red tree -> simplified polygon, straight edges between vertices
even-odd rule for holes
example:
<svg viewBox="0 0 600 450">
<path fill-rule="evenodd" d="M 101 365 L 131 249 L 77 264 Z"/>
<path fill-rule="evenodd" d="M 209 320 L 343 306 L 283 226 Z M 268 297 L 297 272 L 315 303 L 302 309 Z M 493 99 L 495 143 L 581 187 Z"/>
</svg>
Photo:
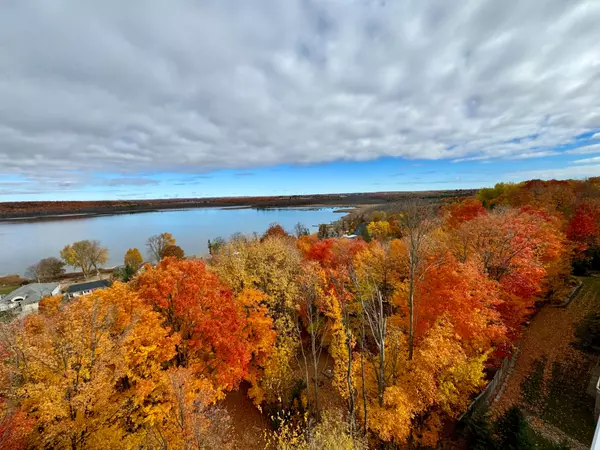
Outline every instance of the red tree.
<svg viewBox="0 0 600 450">
<path fill-rule="evenodd" d="M 236 301 L 228 287 L 220 282 L 216 274 L 209 270 L 202 261 L 178 260 L 174 258 L 166 258 L 154 268 L 147 266 L 146 270 L 138 279 L 136 287 L 141 297 L 163 316 L 165 325 L 182 338 L 177 347 L 176 365 L 191 368 L 197 373 L 209 377 L 217 386 L 227 389 L 233 388 L 248 374 L 255 349 L 251 343 L 260 343 L 263 352 L 266 333 L 272 336 L 269 318 L 259 304 L 261 297 L 254 294 L 245 294 L 240 301 Z M 251 332 L 252 324 L 259 324 L 256 330 Z M 253 336 L 257 332 L 262 336 Z"/>
<path fill-rule="evenodd" d="M 418 289 L 416 338 L 421 339 L 432 328 L 441 317 L 445 315 L 451 318 L 456 334 L 472 348 L 489 348 L 496 345 L 503 340 L 506 331 L 497 308 L 502 303 L 498 284 L 487 277 L 475 262 L 460 263 L 451 255 L 447 255 L 444 259 L 442 264 L 434 266 L 419 285 Z"/>
<path fill-rule="evenodd" d="M 569 239 L 577 244 L 578 250 L 583 251 L 593 244 L 600 234 L 600 211 L 591 205 L 583 203 L 579 206 L 569 222 L 567 229 L 567 236 Z"/>
<path fill-rule="evenodd" d="M 457 227 L 462 223 L 473 219 L 478 216 L 487 214 L 487 212 L 480 201 L 476 199 L 468 199 L 458 203 L 452 203 L 447 209 L 447 214 L 446 221 L 449 226 L 453 228 Z"/>
</svg>

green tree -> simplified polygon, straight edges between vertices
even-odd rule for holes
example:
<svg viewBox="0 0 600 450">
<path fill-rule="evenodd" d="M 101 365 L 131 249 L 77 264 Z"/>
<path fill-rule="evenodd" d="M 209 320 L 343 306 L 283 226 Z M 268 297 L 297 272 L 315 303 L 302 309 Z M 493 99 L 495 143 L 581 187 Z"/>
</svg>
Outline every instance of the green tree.
<svg viewBox="0 0 600 450">
<path fill-rule="evenodd" d="M 216 254 L 222 247 L 226 245 L 226 243 L 225 239 L 219 236 L 212 241 L 209 238 L 208 242 L 208 246 L 209 254 L 212 255 Z"/>
<path fill-rule="evenodd" d="M 509 450 L 528 450 L 534 447 L 527 432 L 527 423 L 521 410 L 517 407 L 512 407 L 500 418 L 496 424 L 496 433 L 498 437 L 498 448 Z"/>
<path fill-rule="evenodd" d="M 112 275 L 113 279 L 115 279 L 119 281 L 126 282 L 130 281 L 135 274 L 136 272 L 131 266 L 127 265 L 126 265 L 122 267 L 115 268 Z"/>
</svg>

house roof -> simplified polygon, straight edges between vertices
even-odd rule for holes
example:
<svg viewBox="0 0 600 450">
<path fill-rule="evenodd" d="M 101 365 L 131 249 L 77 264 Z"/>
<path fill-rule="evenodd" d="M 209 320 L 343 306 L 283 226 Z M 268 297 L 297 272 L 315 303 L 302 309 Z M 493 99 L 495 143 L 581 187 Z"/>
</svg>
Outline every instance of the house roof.
<svg viewBox="0 0 600 450">
<path fill-rule="evenodd" d="M 83 292 L 83 291 L 96 289 L 103 288 L 110 286 L 110 282 L 107 280 L 97 280 L 99 281 L 85 282 L 87 283 L 73 284 L 67 288 L 66 293 L 72 294 L 73 293 Z"/>
<path fill-rule="evenodd" d="M 0 302 L 4 304 L 9 304 L 13 303 L 13 299 L 21 299 L 21 305 L 25 305 L 39 302 L 44 297 L 52 295 L 52 293 L 59 285 L 59 283 L 32 283 L 20 287 L 3 297 Z"/>
</svg>

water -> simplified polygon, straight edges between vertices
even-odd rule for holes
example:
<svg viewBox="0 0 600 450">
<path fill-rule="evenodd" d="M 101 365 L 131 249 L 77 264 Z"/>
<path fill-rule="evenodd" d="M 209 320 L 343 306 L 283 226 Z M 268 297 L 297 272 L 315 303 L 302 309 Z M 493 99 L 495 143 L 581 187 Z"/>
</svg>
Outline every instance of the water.
<svg viewBox="0 0 600 450">
<path fill-rule="evenodd" d="M 60 258 L 59 252 L 64 246 L 80 240 L 89 239 L 99 240 L 101 244 L 109 249 L 109 260 L 104 267 L 111 267 L 123 264 L 123 257 L 127 249 L 136 247 L 147 257 L 145 242 L 149 236 L 165 232 L 171 232 L 187 255 L 204 255 L 208 253 L 207 241 L 218 236 L 226 238 L 237 232 L 248 234 L 255 232 L 263 233 L 272 222 L 279 222 L 287 231 L 292 231 L 295 224 L 301 222 L 314 232 L 320 223 L 330 223 L 341 217 L 334 212 L 337 208 L 294 208 L 261 210 L 246 209 L 199 208 L 195 209 L 165 211 L 107 216 L 78 218 L 30 222 L 0 222 L 0 276 L 8 274 L 23 274 L 29 266 L 43 258 L 52 256 Z"/>
</svg>

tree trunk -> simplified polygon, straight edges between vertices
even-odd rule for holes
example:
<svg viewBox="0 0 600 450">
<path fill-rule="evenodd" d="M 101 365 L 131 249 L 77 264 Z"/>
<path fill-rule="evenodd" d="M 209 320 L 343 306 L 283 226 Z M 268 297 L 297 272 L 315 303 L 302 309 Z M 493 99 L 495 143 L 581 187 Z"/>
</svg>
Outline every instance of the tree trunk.
<svg viewBox="0 0 600 450">
<path fill-rule="evenodd" d="M 368 420 L 367 397 L 365 385 L 365 375 L 364 354 L 365 350 L 364 343 L 365 336 L 364 321 L 364 314 L 361 317 L 361 374 L 363 401 L 364 419 L 364 434 L 367 435 L 368 425 Z"/>
<path fill-rule="evenodd" d="M 352 382 L 352 351 L 351 338 L 347 333 L 346 338 L 346 344 L 348 356 L 347 363 L 347 375 L 348 397 L 348 410 L 350 421 L 350 425 L 351 433 L 354 433 L 355 429 L 355 407 L 354 390 Z"/>
<path fill-rule="evenodd" d="M 316 340 L 317 336 L 315 334 L 314 327 L 313 325 L 311 332 L 311 346 L 313 359 L 314 387 L 314 407 L 317 420 L 318 420 L 320 416 L 319 411 L 319 401 L 318 396 L 319 392 L 319 388 L 318 384 L 319 380 L 318 359 L 321 353 L 317 351 L 317 347 Z"/>
<path fill-rule="evenodd" d="M 378 398 L 380 406 L 383 406 L 384 393 L 385 389 L 385 345 L 382 345 L 380 350 L 379 359 L 379 380 L 378 387 L 379 393 Z"/>
</svg>

